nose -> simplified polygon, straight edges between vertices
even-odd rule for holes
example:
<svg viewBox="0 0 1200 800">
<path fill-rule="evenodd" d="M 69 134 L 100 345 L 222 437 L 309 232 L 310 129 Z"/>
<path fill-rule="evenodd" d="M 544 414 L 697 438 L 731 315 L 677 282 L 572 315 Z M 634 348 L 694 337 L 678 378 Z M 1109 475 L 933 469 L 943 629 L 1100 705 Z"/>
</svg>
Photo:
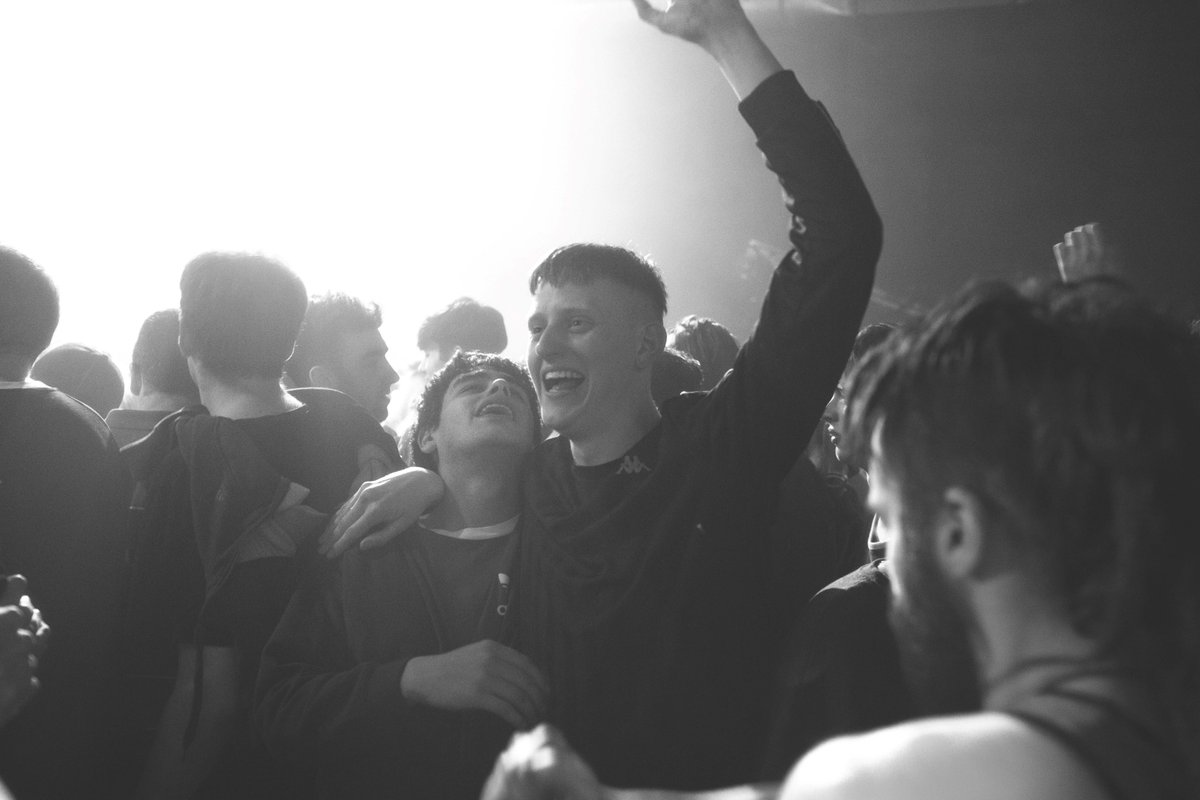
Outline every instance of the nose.
<svg viewBox="0 0 1200 800">
<path fill-rule="evenodd" d="M 389 386 L 394 385 L 399 379 L 399 374 L 395 371 L 390 362 L 385 359 L 384 363 L 386 368 L 387 380 Z"/>
<path fill-rule="evenodd" d="M 844 412 L 846 403 L 840 390 L 834 392 L 826 406 L 823 416 L 824 420 L 835 425 L 840 422 Z"/>
<path fill-rule="evenodd" d="M 496 377 L 491 383 L 488 388 L 488 394 L 502 393 L 506 396 L 512 396 L 513 388 L 511 381 L 505 377 Z"/>
<path fill-rule="evenodd" d="M 543 359 L 560 351 L 562 342 L 562 331 L 557 325 L 547 325 L 538 336 L 536 341 L 533 346 L 534 353 L 539 357 Z"/>
</svg>

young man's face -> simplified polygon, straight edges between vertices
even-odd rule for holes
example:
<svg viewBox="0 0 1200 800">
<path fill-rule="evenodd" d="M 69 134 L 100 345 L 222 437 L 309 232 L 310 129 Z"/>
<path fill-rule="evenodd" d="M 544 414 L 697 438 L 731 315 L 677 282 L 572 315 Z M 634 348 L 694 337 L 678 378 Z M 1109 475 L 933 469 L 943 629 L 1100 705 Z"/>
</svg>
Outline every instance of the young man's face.
<svg viewBox="0 0 1200 800">
<path fill-rule="evenodd" d="M 341 336 L 338 349 L 339 363 L 331 369 L 338 385 L 333 387 L 348 394 L 357 401 L 378 421 L 386 420 L 391 388 L 399 377 L 386 358 L 388 348 L 378 329 L 364 329 L 346 333 Z"/>
<path fill-rule="evenodd" d="M 451 382 L 443 398 L 440 418 L 437 426 L 420 437 L 419 446 L 426 452 L 437 452 L 442 460 L 450 452 L 461 454 L 483 447 L 511 448 L 514 454 L 524 454 L 533 449 L 537 424 L 534 408 L 535 399 L 508 374 L 496 369 L 480 368 L 460 375 Z"/>
<path fill-rule="evenodd" d="M 639 392 L 648 392 L 649 365 L 639 366 L 639 354 L 645 326 L 653 323 L 649 302 L 633 290 L 603 278 L 588 284 L 541 285 L 534 296 L 534 307 L 529 320 L 530 342 L 527 362 L 538 394 L 544 423 L 569 439 L 598 435 L 616 419 L 632 412 Z"/>
</svg>

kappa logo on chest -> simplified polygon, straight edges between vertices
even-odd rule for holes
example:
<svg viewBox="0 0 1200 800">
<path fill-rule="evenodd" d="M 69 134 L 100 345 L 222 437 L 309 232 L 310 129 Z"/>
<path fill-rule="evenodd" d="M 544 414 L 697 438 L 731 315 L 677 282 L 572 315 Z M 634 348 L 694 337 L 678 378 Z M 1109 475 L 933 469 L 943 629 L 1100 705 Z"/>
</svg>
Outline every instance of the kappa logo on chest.
<svg viewBox="0 0 1200 800">
<path fill-rule="evenodd" d="M 635 475 L 647 472 L 652 472 L 653 468 L 641 461 L 640 457 L 636 455 L 625 455 L 615 474 L 618 475 Z"/>
</svg>

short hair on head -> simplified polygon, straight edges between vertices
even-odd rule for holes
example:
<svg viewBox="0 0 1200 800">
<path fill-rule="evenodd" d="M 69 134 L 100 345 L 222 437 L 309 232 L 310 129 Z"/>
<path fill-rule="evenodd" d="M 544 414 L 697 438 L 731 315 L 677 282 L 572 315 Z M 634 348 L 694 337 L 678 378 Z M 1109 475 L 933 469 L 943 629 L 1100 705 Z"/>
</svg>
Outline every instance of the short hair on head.
<svg viewBox="0 0 1200 800">
<path fill-rule="evenodd" d="M 540 413 L 535 390 L 528 372 L 525 367 L 507 358 L 494 354 L 457 350 L 451 358 L 427 383 L 417 404 L 417 418 L 412 427 L 412 459 L 415 465 L 436 471 L 436 457 L 432 454 L 424 453 L 419 446 L 420 435 L 439 426 L 445 394 L 455 379 L 464 374 L 481 369 L 491 369 L 509 376 L 525 393 L 531 407 L 533 423 L 533 436 L 531 444 L 536 444 L 541 437 Z"/>
<path fill-rule="evenodd" d="M 382 323 L 382 314 L 378 305 L 344 293 L 330 293 L 315 295 L 309 300 L 301 329 L 295 343 L 295 349 L 284 367 L 293 386 L 302 387 L 311 386 L 310 371 L 317 364 L 338 368 L 339 348 L 343 336 L 349 333 L 378 329 Z"/>
<path fill-rule="evenodd" d="M 700 362 L 685 352 L 668 347 L 657 353 L 653 362 L 651 378 L 651 394 L 656 404 L 661 406 L 662 402 L 669 398 L 683 393 L 700 390 L 703 380 L 703 372 Z"/>
<path fill-rule="evenodd" d="M 698 361 L 704 374 L 700 389 L 707 390 L 713 388 L 724 376 L 733 365 L 740 348 L 736 339 L 726 327 L 712 319 L 695 315 L 689 315 L 680 320 L 671 331 L 673 347 L 690 355 Z"/>
<path fill-rule="evenodd" d="M 629 288 L 644 297 L 661 319 L 667 312 L 667 292 L 660 270 L 644 257 L 629 249 L 617 246 L 592 243 L 575 243 L 555 249 L 532 272 L 529 282 L 530 293 L 534 295 L 542 284 L 558 287 L 571 284 L 590 284 L 597 280 L 605 279 Z"/>
<path fill-rule="evenodd" d="M 452 302 L 445 308 L 431 315 L 423 321 L 418 331 L 417 343 L 420 350 L 427 351 L 451 352 L 456 348 L 470 351 L 488 353 L 501 353 L 507 346 L 507 335 L 503 317 L 497 309 L 484 305 L 469 297 L 461 297 Z"/>
<path fill-rule="evenodd" d="M 30 259 L 16 250 L 0 246 L 0 353 L 16 355 L 31 362 L 49 346 L 59 321 L 59 299 L 55 285 L 46 273 Z"/>
<path fill-rule="evenodd" d="M 307 307 L 307 294 L 301 278 L 280 262 L 259 254 L 212 252 L 195 257 L 184 269 L 180 284 L 180 345 L 185 356 L 195 356 L 212 372 L 226 378 L 263 377 L 273 379 L 281 377 L 284 363 L 291 353 Z"/>
<path fill-rule="evenodd" d="M 1077 630 L 1099 642 L 1101 650 L 1154 677 L 1148 685 L 1164 687 L 1182 725 L 1200 725 L 1200 537 L 1195 537 L 1195 498 L 1200 496 L 1200 470 L 1195 469 L 1195 454 L 1200 451 L 1200 343 L 1181 322 L 1151 308 L 1127 290 L 1103 281 L 1020 289 L 993 283 L 976 285 L 866 356 L 851 384 L 847 428 L 851 445 L 859 447 L 878 429 L 881 461 L 896 479 L 906 514 L 905 530 L 920 536 L 946 487 L 963 486 L 981 496 L 1002 534 L 1042 567 L 1046 584 L 1061 596 Z"/>
<path fill-rule="evenodd" d="M 104 418 L 108 412 L 120 405 L 124 395 L 125 386 L 123 377 L 118 367 L 107 354 L 85 345 L 72 343 L 60 345 L 43 353 L 33 366 L 31 377 L 57 389 L 86 404 Z"/>
<path fill-rule="evenodd" d="M 153 390 L 179 396 L 198 399 L 198 390 L 188 370 L 187 363 L 179 347 L 179 309 L 165 309 L 154 312 L 147 317 L 141 327 L 132 353 L 132 364 L 139 369 L 143 383 L 148 384 Z"/>
</svg>

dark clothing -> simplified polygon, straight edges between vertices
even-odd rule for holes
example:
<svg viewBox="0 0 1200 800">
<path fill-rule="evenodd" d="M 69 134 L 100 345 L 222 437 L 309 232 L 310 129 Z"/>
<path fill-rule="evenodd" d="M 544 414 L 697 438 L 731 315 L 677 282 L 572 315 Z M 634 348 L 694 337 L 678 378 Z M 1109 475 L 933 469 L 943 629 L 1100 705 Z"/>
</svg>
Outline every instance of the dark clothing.
<svg viewBox="0 0 1200 800">
<path fill-rule="evenodd" d="M 303 581 L 264 653 L 254 720 L 273 755 L 313 771 L 318 796 L 354 798 L 395 797 L 436 800 L 476 799 L 495 759 L 514 731 L 502 719 L 487 712 L 451 712 L 412 702 L 401 693 L 401 677 L 410 658 L 446 652 L 482 638 L 504 639 L 506 583 L 515 534 L 482 541 L 451 539 L 415 526 L 379 550 L 350 550 L 339 561 L 323 567 L 315 579 Z"/>
<path fill-rule="evenodd" d="M 769 528 L 774 556 L 772 584 L 777 596 L 773 603 L 781 630 L 789 630 L 809 599 L 829 583 L 853 571 L 866 563 L 868 529 L 862 500 L 844 477 L 831 474 L 821 475 L 806 455 L 802 455 L 789 471 L 780 487 L 777 515 Z"/>
<path fill-rule="evenodd" d="M 772 659 L 778 645 L 777 626 L 771 616 L 771 523 L 775 516 L 780 482 L 802 452 L 840 376 L 867 303 L 880 246 L 880 222 L 840 138 L 821 107 L 807 98 L 790 72 L 766 79 L 740 106 L 771 168 L 783 182 L 793 219 L 790 252 L 772 278 L 757 329 L 741 351 L 730 374 L 710 393 L 687 394 L 663 402 L 661 421 L 622 457 L 606 465 L 578 467 L 565 437 L 540 444 L 528 469 L 514 606 L 518 619 L 518 649 L 530 655 L 551 681 L 551 717 L 606 784 L 699 789 L 751 779 L 761 754 Z M 825 575 L 829 564 L 809 564 L 797 568 Z"/>
<path fill-rule="evenodd" d="M 914 718 L 917 710 L 905 683 L 899 653 L 888 623 L 890 582 L 876 561 L 858 569 L 825 587 L 808 602 L 789 638 L 787 653 L 780 669 L 775 712 L 761 780 L 781 782 L 793 765 L 809 750 L 829 737 L 864 732 Z"/>
<path fill-rule="evenodd" d="M 105 416 L 105 421 L 118 445 L 122 448 L 139 440 L 149 434 L 160 420 L 171 414 L 175 410 L 149 410 L 114 408 Z"/>
<path fill-rule="evenodd" d="M 152 729 L 173 683 L 179 643 L 237 648 L 240 658 L 244 704 L 248 707 L 259 655 L 294 590 L 297 574 L 329 516 L 350 495 L 367 461 L 380 459 L 389 469 L 399 462 L 394 443 L 381 427 L 347 397 L 331 390 L 307 389 L 292 393 L 306 405 L 282 414 L 238 420 L 210 416 L 202 406 L 187 408 L 162 420 L 151 435 L 123 451 L 134 467 L 137 484 L 134 495 L 135 535 L 131 596 L 127 613 L 127 637 L 134 687 L 130 704 Z"/>
<path fill-rule="evenodd" d="M 0 574 L 23 573 L 29 581 L 29 593 L 51 627 L 51 640 L 38 668 L 42 688 L 31 704 L 0 733 L 0 774 L 15 796 L 28 800 L 90 796 L 97 786 L 114 786 L 115 748 L 113 696 L 118 660 L 120 606 L 125 586 L 126 526 L 129 480 L 116 445 L 100 417 L 87 406 L 54 389 L 44 387 L 0 388 Z"/>
<path fill-rule="evenodd" d="M 1056 740 L 1082 762 L 1106 791 L 1109 800 L 1183 800 L 1196 797 L 1200 787 L 1191 782 L 1188 763 L 1181 747 L 1173 735 L 1163 709 L 1157 709 L 1136 681 L 1123 680 L 1116 694 L 1098 695 L 1079 684 L 1079 675 L 1070 675 L 1041 690 L 1006 712 Z"/>
</svg>

